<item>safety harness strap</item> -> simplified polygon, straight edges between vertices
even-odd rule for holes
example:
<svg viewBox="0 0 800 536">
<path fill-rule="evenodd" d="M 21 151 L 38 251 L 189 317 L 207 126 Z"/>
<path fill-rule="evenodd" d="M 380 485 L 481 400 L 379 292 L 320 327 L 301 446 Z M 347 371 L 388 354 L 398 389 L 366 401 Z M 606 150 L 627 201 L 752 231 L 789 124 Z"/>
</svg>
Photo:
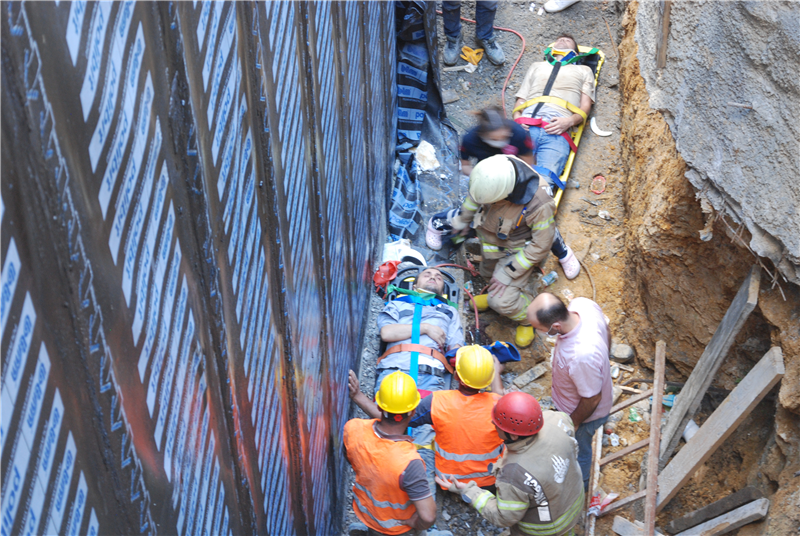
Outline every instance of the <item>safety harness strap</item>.
<svg viewBox="0 0 800 536">
<path fill-rule="evenodd" d="M 527 101 L 514 109 L 513 112 L 521 111 L 534 104 L 551 103 L 562 107 L 573 113 L 580 115 L 585 122 L 587 115 L 582 109 L 567 101 L 558 97 L 553 96 L 543 95 Z"/>
<path fill-rule="evenodd" d="M 524 125 L 534 126 L 538 127 L 543 128 L 549 125 L 549 123 L 539 118 L 520 117 L 514 120 L 519 124 Z M 568 132 L 566 130 L 560 134 L 568 143 L 572 151 L 577 152 L 577 147 Z"/>
<path fill-rule="evenodd" d="M 395 345 L 388 349 L 378 358 L 377 363 L 380 363 L 380 361 L 391 354 L 403 352 L 415 352 L 424 354 L 434 358 L 441 362 L 447 371 L 452 374 L 454 371 L 453 367 L 450 365 L 446 357 L 440 352 L 436 350 L 420 344 L 405 343 L 403 344 Z"/>
<path fill-rule="evenodd" d="M 548 96 L 551 90 L 558 73 L 561 67 L 561 62 L 557 62 L 553 64 L 553 68 L 543 91 L 543 96 Z M 540 101 L 536 107 L 530 117 L 535 117 L 539 110 L 540 110 L 544 103 L 543 101 Z"/>
</svg>

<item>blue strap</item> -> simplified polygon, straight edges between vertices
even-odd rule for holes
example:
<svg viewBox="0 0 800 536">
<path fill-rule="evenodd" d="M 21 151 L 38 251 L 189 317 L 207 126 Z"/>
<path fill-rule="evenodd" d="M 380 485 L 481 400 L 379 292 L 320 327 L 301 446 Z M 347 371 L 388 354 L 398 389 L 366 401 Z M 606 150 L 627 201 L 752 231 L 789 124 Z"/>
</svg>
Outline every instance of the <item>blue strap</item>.
<svg viewBox="0 0 800 536">
<path fill-rule="evenodd" d="M 421 318 L 423 305 L 420 303 L 416 303 L 415 305 L 412 323 L 412 335 L 411 339 L 413 344 L 420 344 L 420 338 Z M 414 381 L 415 385 L 418 384 L 418 368 L 419 352 L 413 351 L 410 356 L 410 360 L 409 371 L 410 375 Z M 408 435 L 412 435 L 412 430 L 409 426 Z"/>
<path fill-rule="evenodd" d="M 565 183 L 561 180 L 559 176 L 552 171 L 544 167 L 540 166 L 533 166 L 534 170 L 541 175 L 544 175 L 550 177 L 558 188 L 565 191 Z"/>
<path fill-rule="evenodd" d="M 421 324 L 422 304 L 416 304 L 415 306 L 412 324 L 412 344 L 420 344 L 420 330 Z M 418 380 L 418 364 L 419 352 L 413 351 L 415 352 L 411 352 L 409 372 L 415 383 L 416 384 Z"/>
<path fill-rule="evenodd" d="M 411 295 L 404 295 L 396 298 L 394 301 L 398 301 L 402 302 L 411 303 L 423 306 L 432 306 L 434 307 L 442 303 L 442 301 L 435 297 L 428 299 L 424 299 L 420 297 Z"/>
</svg>

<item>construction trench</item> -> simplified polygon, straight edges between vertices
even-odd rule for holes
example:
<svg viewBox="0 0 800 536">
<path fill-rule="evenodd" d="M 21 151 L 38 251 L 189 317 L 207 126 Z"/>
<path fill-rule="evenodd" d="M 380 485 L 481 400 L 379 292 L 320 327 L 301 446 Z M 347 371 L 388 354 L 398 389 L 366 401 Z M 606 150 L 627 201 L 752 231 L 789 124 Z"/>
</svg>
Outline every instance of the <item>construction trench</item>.
<svg viewBox="0 0 800 536">
<path fill-rule="evenodd" d="M 675 457 L 691 466 L 654 521 L 660 534 L 698 534 L 677 521 L 734 494 L 769 503 L 766 514 L 716 534 L 800 534 L 800 192 L 796 186 L 800 129 L 786 111 L 800 108 L 800 10 L 794 2 L 578 2 L 561 13 L 542 13 L 540 2 L 500 2 L 494 25 L 519 32 L 496 31 L 507 62 L 497 68 L 483 58 L 474 73 L 442 69 L 442 23 L 435 3 L 339 2 L 2 2 L 2 203 L 0 207 L 2 378 L 2 534 L 346 534 L 352 522 L 352 470 L 342 452 L 342 428 L 349 418 L 363 416 L 348 399 L 347 370 L 359 371 L 363 391 L 372 394 L 379 343 L 375 319 L 383 304 L 371 284 L 388 242 L 407 237 L 431 264 L 478 262 L 480 250 L 469 244 L 448 258 L 424 248 L 424 228 L 430 214 L 458 203 L 467 189 L 457 170 L 456 140 L 476 121 L 471 111 L 504 103 L 509 113 L 526 69 L 560 32 L 605 53 L 592 115 L 608 137 L 586 130 L 555 220 L 585 267 L 571 282 L 551 255 L 543 268 L 560 276 L 547 290 L 560 296 L 593 297 L 608 317 L 618 353 L 627 345 L 636 357 L 619 369 L 620 402 L 653 387 L 657 341 L 665 342 L 667 393 L 687 391 L 708 368 L 703 352 L 720 354 L 691 416 L 702 434 L 708 421 L 723 440 L 696 454 L 681 439 Z M 502 375 L 506 388 L 528 391 L 546 405 L 550 397 L 549 342 L 538 337 Z M 604 464 L 593 484 L 621 502 L 645 488 L 646 447 Z M 439 493 L 436 527 L 458 535 L 503 534 L 454 495 Z M 613 424 L 621 445 L 601 448 L 604 459 L 650 437 L 651 406 L 646 397 Z M 624 521 L 645 521 L 644 498 L 579 525 L 576 533 L 617 534 Z M 514 324 L 490 311 L 479 315 L 481 341 L 514 340 Z M 404 172 L 421 140 L 431 143 L 439 167 L 428 173 Z M 774 375 L 730 416 L 733 401 L 770 362 Z M 477 293 L 487 282 L 455 268 L 453 273 Z M 407 43 L 423 53 L 422 69 L 408 70 Z M 677 397 L 664 406 L 662 435 L 670 431 L 670 412 L 684 404 Z M 467 329 L 477 322 L 467 299 L 459 307 Z M 605 191 L 595 195 L 589 187 L 596 174 L 605 176 Z M 471 47 L 475 28 L 464 22 L 464 44 Z M 464 2 L 462 16 L 474 20 L 474 6 Z M 734 330 L 722 318 L 737 313 Z"/>
</svg>

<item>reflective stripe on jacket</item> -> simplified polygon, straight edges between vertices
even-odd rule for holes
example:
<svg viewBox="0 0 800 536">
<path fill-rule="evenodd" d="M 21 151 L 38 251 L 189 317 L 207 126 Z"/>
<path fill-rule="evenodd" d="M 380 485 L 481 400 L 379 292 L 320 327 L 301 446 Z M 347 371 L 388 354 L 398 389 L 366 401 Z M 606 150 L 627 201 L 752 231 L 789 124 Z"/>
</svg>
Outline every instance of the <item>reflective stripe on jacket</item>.
<svg viewBox="0 0 800 536">
<path fill-rule="evenodd" d="M 467 396 L 456 390 L 432 392 L 431 417 L 436 434 L 435 455 L 436 474 L 447 479 L 454 478 L 465 481 L 473 480 L 481 487 L 495 484 L 495 478 L 488 467 L 500 458 L 502 443 L 491 420 L 491 412 L 500 396 L 486 392 Z"/>
<path fill-rule="evenodd" d="M 421 459 L 414 445 L 409 441 L 395 441 L 379 437 L 373 427 L 378 419 L 351 419 L 344 426 L 344 443 L 348 458 L 355 472 L 353 508 L 358 518 L 369 527 L 378 532 L 391 535 L 403 534 L 413 529 L 404 523 L 414 515 L 416 508 L 405 491 L 399 487 L 399 478 L 412 460 Z"/>
</svg>

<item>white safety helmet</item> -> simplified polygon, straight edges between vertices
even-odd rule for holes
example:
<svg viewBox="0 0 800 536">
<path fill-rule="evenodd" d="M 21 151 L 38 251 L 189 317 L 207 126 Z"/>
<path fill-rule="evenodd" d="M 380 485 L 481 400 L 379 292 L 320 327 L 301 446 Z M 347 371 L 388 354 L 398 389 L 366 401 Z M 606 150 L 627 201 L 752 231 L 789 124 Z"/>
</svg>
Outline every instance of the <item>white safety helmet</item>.
<svg viewBox="0 0 800 536">
<path fill-rule="evenodd" d="M 470 176 L 469 191 L 471 197 L 477 204 L 491 204 L 506 198 L 514 189 L 516 182 L 516 174 L 513 163 L 504 155 L 495 155 L 478 162 L 474 167 Z"/>
</svg>

